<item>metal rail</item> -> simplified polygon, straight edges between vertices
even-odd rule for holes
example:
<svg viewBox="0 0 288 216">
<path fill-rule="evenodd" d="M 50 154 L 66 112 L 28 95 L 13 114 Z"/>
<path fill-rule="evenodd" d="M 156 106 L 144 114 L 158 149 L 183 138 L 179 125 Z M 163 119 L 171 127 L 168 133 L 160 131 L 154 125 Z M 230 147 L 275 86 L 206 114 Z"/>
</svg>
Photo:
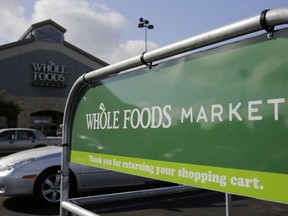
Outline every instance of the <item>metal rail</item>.
<svg viewBox="0 0 288 216">
<path fill-rule="evenodd" d="M 280 8 L 267 11 L 264 11 L 259 15 L 231 24 L 199 35 L 164 47 L 129 59 L 88 73 L 83 75 L 77 79 L 69 93 L 65 108 L 63 124 L 64 128 L 62 141 L 63 145 L 62 158 L 61 187 L 61 204 L 60 215 L 64 216 L 68 215 L 67 209 L 68 210 L 76 214 L 80 213 L 74 208 L 64 208 L 70 205 L 69 204 L 68 190 L 69 180 L 70 143 L 72 114 L 76 98 L 84 87 L 94 80 L 114 74 L 143 65 L 143 63 L 149 63 L 161 60 L 173 56 L 197 49 L 248 34 L 262 30 L 273 29 L 274 26 L 284 24 L 288 24 L 288 8 Z M 96 215 L 94 214 L 82 213 L 78 215 Z"/>
<path fill-rule="evenodd" d="M 61 201 L 61 208 L 68 210 L 68 211 L 80 216 L 100 216 L 97 214 L 95 214 L 85 209 L 80 207 L 77 205 L 67 201 L 63 201 L 62 203 Z"/>
<path fill-rule="evenodd" d="M 186 192 L 188 192 L 196 189 L 190 186 L 180 185 L 179 186 L 175 186 L 159 188 L 150 189 L 134 191 L 124 192 L 119 193 L 109 194 L 94 196 L 78 198 L 74 198 L 70 200 L 75 204 L 82 205 L 87 205 L 95 203 L 100 204 L 98 203 L 110 202 L 127 200 L 132 199 L 149 197 L 156 196 L 171 194 Z"/>
</svg>

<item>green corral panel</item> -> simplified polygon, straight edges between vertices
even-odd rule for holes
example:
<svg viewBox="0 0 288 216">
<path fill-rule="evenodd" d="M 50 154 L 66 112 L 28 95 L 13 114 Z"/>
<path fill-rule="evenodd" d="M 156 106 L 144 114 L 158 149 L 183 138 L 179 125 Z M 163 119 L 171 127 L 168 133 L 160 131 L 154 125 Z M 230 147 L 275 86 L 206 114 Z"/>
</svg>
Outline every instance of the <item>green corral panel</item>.
<svg viewBox="0 0 288 216">
<path fill-rule="evenodd" d="M 274 38 L 269 40 L 263 35 L 232 43 L 158 64 L 150 70 L 146 68 L 100 80 L 93 83 L 80 93 L 73 113 L 71 161 L 126 173 L 188 185 L 284 203 L 288 203 L 288 64 L 288 29 L 274 32 Z"/>
</svg>

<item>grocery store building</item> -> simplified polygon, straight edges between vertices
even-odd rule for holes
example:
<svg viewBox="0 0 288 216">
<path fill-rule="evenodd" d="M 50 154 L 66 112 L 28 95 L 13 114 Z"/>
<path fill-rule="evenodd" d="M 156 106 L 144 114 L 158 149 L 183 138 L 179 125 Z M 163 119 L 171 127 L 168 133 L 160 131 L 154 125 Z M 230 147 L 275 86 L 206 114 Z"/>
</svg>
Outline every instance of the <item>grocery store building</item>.
<svg viewBox="0 0 288 216">
<path fill-rule="evenodd" d="M 55 135 L 57 127 L 62 123 L 64 110 L 67 97 L 73 84 L 79 76 L 96 69 L 107 66 L 107 63 L 78 48 L 64 40 L 64 34 L 67 30 L 51 20 L 47 20 L 42 22 L 34 24 L 28 29 L 18 41 L 0 46 L 0 91 L 3 91 L 14 99 L 16 103 L 20 104 L 22 110 L 15 121 L 10 121 L 0 115 L 0 128 L 11 127 L 25 127 L 38 129 L 42 131 L 47 135 Z"/>
</svg>

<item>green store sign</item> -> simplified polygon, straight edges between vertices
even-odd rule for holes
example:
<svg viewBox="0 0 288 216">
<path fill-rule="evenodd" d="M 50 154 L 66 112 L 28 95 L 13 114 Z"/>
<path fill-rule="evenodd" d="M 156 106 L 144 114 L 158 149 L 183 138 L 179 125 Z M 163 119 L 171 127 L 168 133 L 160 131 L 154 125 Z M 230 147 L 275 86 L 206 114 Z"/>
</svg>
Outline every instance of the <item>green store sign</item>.
<svg viewBox="0 0 288 216">
<path fill-rule="evenodd" d="M 269 40 L 263 35 L 182 57 L 159 64 L 151 70 L 146 68 L 100 80 L 81 91 L 73 115 L 71 161 L 116 171 L 208 189 L 284 203 L 288 203 L 288 70 L 288 29 L 274 32 L 274 38 Z"/>
</svg>

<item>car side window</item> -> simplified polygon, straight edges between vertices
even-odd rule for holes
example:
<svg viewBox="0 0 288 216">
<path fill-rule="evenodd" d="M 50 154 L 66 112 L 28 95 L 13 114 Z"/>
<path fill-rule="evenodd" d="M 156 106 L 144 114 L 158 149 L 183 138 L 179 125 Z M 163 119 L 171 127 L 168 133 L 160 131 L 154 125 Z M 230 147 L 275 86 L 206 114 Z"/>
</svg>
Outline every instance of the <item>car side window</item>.
<svg viewBox="0 0 288 216">
<path fill-rule="evenodd" d="M 29 131 L 18 131 L 18 139 L 35 139 L 35 134 L 34 136 L 33 132 Z"/>
<path fill-rule="evenodd" d="M 15 131 L 5 131 L 0 134 L 0 139 L 5 140 L 10 140 L 15 138 Z"/>
<path fill-rule="evenodd" d="M 18 139 L 28 139 L 28 135 L 27 135 L 26 131 L 18 131 Z"/>
<path fill-rule="evenodd" d="M 30 131 L 27 131 L 28 138 L 31 139 L 36 139 L 36 137 L 34 133 Z"/>
</svg>

